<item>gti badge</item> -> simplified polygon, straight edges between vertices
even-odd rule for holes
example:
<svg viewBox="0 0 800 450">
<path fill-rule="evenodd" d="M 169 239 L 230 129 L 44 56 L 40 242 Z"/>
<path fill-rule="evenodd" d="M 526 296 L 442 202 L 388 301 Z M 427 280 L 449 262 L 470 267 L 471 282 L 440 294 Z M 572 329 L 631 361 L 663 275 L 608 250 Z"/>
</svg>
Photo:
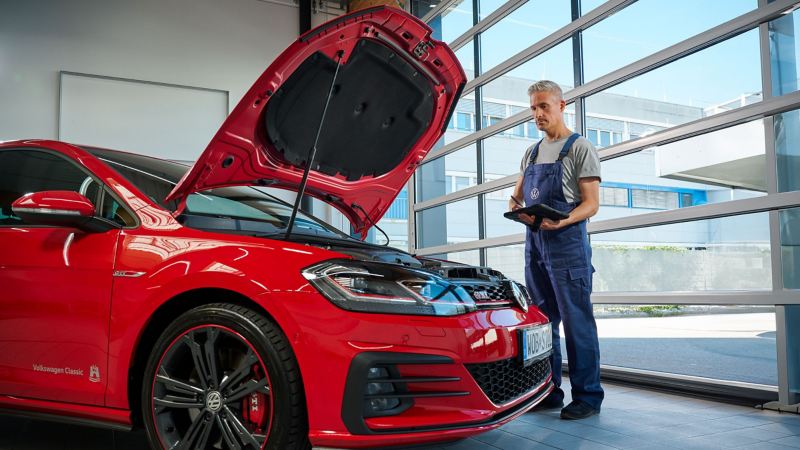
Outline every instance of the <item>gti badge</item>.
<svg viewBox="0 0 800 450">
<path fill-rule="evenodd" d="M 482 291 L 474 291 L 473 295 L 476 301 L 477 300 L 490 300 L 490 297 L 488 292 L 484 290 L 480 290 Z"/>
<path fill-rule="evenodd" d="M 531 190 L 530 195 L 531 199 L 534 200 L 538 199 L 538 198 L 540 194 L 539 189 L 535 187 Z"/>
<path fill-rule="evenodd" d="M 95 382 L 95 383 L 100 381 L 100 374 L 99 367 L 95 365 L 91 365 L 93 366 L 90 366 L 89 375 L 89 379 L 91 382 Z"/>
</svg>

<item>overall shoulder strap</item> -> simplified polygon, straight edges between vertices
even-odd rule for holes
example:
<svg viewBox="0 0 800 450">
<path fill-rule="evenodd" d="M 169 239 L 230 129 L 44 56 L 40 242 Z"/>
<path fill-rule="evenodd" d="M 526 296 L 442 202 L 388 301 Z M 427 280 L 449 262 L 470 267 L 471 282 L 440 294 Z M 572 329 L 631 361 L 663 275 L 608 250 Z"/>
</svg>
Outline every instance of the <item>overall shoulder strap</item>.
<svg viewBox="0 0 800 450">
<path fill-rule="evenodd" d="M 541 140 L 536 143 L 531 151 L 531 152 L 528 163 L 529 165 L 534 164 L 536 159 L 538 155 L 539 147 L 544 138 L 541 139 Z"/>
<path fill-rule="evenodd" d="M 561 150 L 558 157 L 557 161 L 562 161 L 567 154 L 574 143 L 581 135 L 577 133 L 573 133 L 567 140 Z"/>
</svg>

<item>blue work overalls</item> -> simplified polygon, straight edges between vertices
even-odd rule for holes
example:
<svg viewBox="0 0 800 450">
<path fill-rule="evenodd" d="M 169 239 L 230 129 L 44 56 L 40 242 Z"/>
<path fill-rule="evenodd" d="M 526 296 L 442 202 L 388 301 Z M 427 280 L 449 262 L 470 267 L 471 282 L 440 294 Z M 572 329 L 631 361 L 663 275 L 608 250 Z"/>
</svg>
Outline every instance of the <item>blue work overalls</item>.
<svg viewBox="0 0 800 450">
<path fill-rule="evenodd" d="M 604 396 L 599 377 L 599 349 L 597 331 L 590 300 L 593 268 L 591 264 L 591 252 L 585 220 L 560 229 L 551 231 L 527 229 L 525 253 L 526 259 L 526 284 L 536 304 L 552 323 L 553 351 L 550 359 L 553 370 L 553 381 L 556 387 L 551 396 L 563 399 L 564 393 L 560 388 L 562 359 L 559 325 L 563 320 L 573 400 L 582 400 L 599 411 Z M 564 212 L 572 211 L 578 204 L 566 201 L 562 188 L 563 166 L 562 161 L 579 135 L 575 133 L 568 138 L 555 163 L 535 164 L 541 141 L 533 147 L 528 165 L 524 173 L 523 189 L 526 206 L 541 203 Z"/>
</svg>

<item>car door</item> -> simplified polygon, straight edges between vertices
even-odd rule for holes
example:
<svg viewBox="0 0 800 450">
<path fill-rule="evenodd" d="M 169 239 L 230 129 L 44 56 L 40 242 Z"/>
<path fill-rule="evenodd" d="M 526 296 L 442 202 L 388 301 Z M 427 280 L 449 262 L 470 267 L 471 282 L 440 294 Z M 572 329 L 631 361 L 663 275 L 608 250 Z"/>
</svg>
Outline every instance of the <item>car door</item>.
<svg viewBox="0 0 800 450">
<path fill-rule="evenodd" d="M 88 233 L 69 227 L 35 226 L 24 223 L 12 213 L 11 202 L 26 193 L 50 190 L 70 190 L 83 193 L 97 206 L 109 192 L 98 180 L 75 162 L 60 153 L 37 149 L 0 150 L 0 350 L 0 395 L 95 405 L 103 405 L 107 373 L 108 335 L 113 264 L 119 229 L 96 233 Z"/>
</svg>

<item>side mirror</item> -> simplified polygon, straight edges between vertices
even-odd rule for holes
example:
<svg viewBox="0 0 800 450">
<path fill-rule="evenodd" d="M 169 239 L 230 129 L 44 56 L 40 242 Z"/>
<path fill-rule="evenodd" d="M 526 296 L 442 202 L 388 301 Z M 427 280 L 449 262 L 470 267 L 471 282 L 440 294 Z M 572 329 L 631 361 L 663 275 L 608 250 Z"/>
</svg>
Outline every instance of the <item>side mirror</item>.
<svg viewBox="0 0 800 450">
<path fill-rule="evenodd" d="M 25 222 L 32 225 L 59 226 L 73 227 L 88 232 L 103 232 L 120 226 L 115 223 L 95 216 L 95 207 L 85 196 L 73 191 L 43 191 L 24 195 L 12 203 L 12 211 Z"/>
</svg>

